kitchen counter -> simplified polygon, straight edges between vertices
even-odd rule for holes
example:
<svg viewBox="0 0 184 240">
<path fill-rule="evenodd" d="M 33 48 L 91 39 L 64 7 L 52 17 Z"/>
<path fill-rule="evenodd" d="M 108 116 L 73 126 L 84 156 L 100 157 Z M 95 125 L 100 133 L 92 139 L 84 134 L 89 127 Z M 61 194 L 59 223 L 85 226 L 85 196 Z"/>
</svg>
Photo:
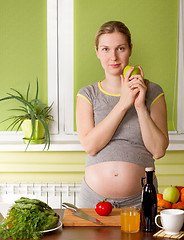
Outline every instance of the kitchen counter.
<svg viewBox="0 0 184 240">
<path fill-rule="evenodd" d="M 63 227 L 55 231 L 49 232 L 50 233 L 45 233 L 42 239 L 40 240 L 152 240 L 154 239 L 167 240 L 170 238 L 155 238 L 153 237 L 154 233 L 149 233 L 141 231 L 136 233 L 126 233 L 122 232 L 120 227 L 93 226 L 79 227 L 78 226 L 74 227 L 63 226 Z M 62 220 L 63 218 L 64 210 L 60 209 L 56 209 L 55 211 L 60 215 L 60 219 Z M 10 238 L 6 240 L 12 240 L 12 238 Z M 184 237 L 182 237 L 181 240 L 184 240 Z M 157 229 L 158 232 L 161 229 Z"/>
<path fill-rule="evenodd" d="M 102 227 L 96 226 L 98 227 L 65 227 L 62 229 L 58 230 L 55 232 L 48 234 L 44 236 L 43 240 L 127 240 L 149 240 L 153 239 L 153 233 L 137 232 L 139 233 L 122 233 L 120 227 Z"/>
<path fill-rule="evenodd" d="M 45 234 L 42 240 L 147 240 L 158 239 L 165 240 L 169 238 L 154 238 L 153 235 L 155 233 L 149 233 L 141 231 L 136 233 L 126 233 L 122 232 L 120 227 L 106 227 L 98 226 L 92 227 L 94 226 L 91 226 L 87 227 L 64 227 L 56 231 L 55 231 Z M 58 209 L 57 212 L 61 217 L 62 220 L 64 210 Z M 158 232 L 161 229 L 157 229 Z M 184 240 L 184 237 L 180 239 Z"/>
<path fill-rule="evenodd" d="M 153 235 L 155 233 L 147 233 L 142 231 L 135 233 L 122 233 L 120 227 L 100 227 L 96 226 L 98 227 L 65 227 L 62 229 L 55 231 L 57 232 L 50 233 L 44 236 L 42 240 L 152 240 L 154 239 L 167 240 L 170 238 L 154 238 Z M 183 240 L 184 238 L 184 237 L 180 238 Z"/>
</svg>

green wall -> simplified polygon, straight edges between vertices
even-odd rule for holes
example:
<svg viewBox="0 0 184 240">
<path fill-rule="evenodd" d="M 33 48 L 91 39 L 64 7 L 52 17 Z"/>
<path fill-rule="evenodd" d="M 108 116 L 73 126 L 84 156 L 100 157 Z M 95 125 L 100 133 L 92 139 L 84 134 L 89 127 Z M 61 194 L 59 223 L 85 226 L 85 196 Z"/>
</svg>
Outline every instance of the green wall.
<svg viewBox="0 0 184 240">
<path fill-rule="evenodd" d="M 74 80 L 75 82 L 74 97 L 80 88 L 87 85 L 103 79 L 103 70 L 95 54 L 94 47 L 94 37 L 97 30 L 104 22 L 111 20 L 121 20 L 129 27 L 132 34 L 133 53 L 129 62 L 134 65 L 139 64 L 143 67 L 146 78 L 161 85 L 165 93 L 168 109 L 168 126 L 169 130 L 173 130 L 172 115 L 174 98 L 174 85 L 176 73 L 177 27 L 178 11 L 178 6 L 177 1 L 169 0 L 157 0 L 153 1 L 149 0 L 131 0 L 131 4 L 126 0 L 114 0 L 112 5 L 112 0 L 74 0 Z M 0 97 L 4 97 L 10 88 L 14 88 L 22 92 L 26 92 L 28 82 L 31 82 L 34 93 L 36 80 L 38 76 L 40 88 L 40 98 L 45 104 L 47 101 L 47 0 L 31 0 L 27 1 L 23 0 L 0 0 L 0 44 L 1 48 L 0 61 L 1 70 L 0 75 L 1 86 L 0 91 Z M 1 121 L 10 115 L 6 108 L 17 104 L 15 103 L 0 103 L 1 112 L 0 121 Z M 0 125 L 0 130 L 6 130 L 7 122 Z M 176 124 L 176 107 L 174 117 Z"/>
<path fill-rule="evenodd" d="M 129 62 L 133 65 L 141 65 L 144 71 L 145 78 L 146 78 L 161 85 L 165 93 L 168 115 L 168 126 L 169 130 L 173 130 L 172 117 L 172 113 L 174 97 L 174 87 L 176 71 L 177 34 L 178 12 L 178 1 L 168 0 L 138 0 L 133 0 L 129 1 L 125 0 L 92 0 L 75 0 L 74 18 L 75 32 L 75 43 L 74 47 L 75 63 L 74 75 L 75 81 L 75 96 L 81 87 L 104 79 L 104 73 L 99 61 L 96 56 L 94 49 L 94 38 L 97 30 L 104 22 L 112 20 L 119 20 L 125 23 L 129 28 L 132 34 L 133 52 Z M 176 119 L 176 110 L 175 112 L 175 121 Z"/>
<path fill-rule="evenodd" d="M 104 0 L 100 1 L 94 0 L 75 0 L 75 47 L 75 87 L 75 93 L 83 85 L 97 81 L 104 77 L 100 65 L 95 55 L 93 48 L 94 44 L 93 40 L 96 29 L 104 22 L 111 19 L 118 19 L 124 21 L 130 28 L 133 34 L 134 52 L 131 61 L 132 64 L 141 64 L 144 69 L 146 77 L 153 81 L 158 82 L 164 81 L 163 88 L 169 94 L 165 96 L 170 105 L 172 105 L 173 82 L 175 70 L 176 51 L 177 14 L 177 1 L 169 0 L 157 0 L 153 1 L 149 0 L 132 0 L 131 2 L 122 0 Z M 46 19 L 46 0 L 0 0 L 0 46 L 1 50 L 0 59 L 0 80 L 1 84 L 0 93 L 0 98 L 13 87 L 19 90 L 24 90 L 27 86 L 28 82 L 34 83 L 37 76 L 40 81 L 40 88 L 45 90 L 40 92 L 41 101 L 47 101 L 47 83 Z M 84 174 L 84 169 L 86 154 L 85 152 L 0 152 L 0 183 L 23 182 L 81 182 Z M 164 158 L 156 161 L 156 172 L 158 176 L 160 192 L 166 185 L 184 185 L 184 151 L 178 151 L 174 152 L 168 152 Z M 6 109 L 6 104 L 0 105 L 2 118 L 8 116 Z M 0 130 L 4 130 L 5 126 L 0 125 Z M 171 99 L 167 98 L 171 94 Z M 169 107 L 169 115 L 171 111 Z"/>
<path fill-rule="evenodd" d="M 39 97 L 45 103 L 47 103 L 47 0 L 31 0 L 27 1 L 23 0 L 0 0 L 0 85 L 1 83 L 0 92 L 0 98 L 5 97 L 7 92 L 10 92 L 10 88 L 14 88 L 26 94 L 27 87 L 29 82 L 31 83 L 31 92 L 33 92 L 35 97 L 36 84 L 36 80 L 38 77 L 40 90 Z M 15 107 L 17 102 L 0 102 L 0 106 L 1 112 L 0 121 L 8 117 L 11 113 L 7 111 L 7 107 Z M 5 130 L 9 123 L 0 124 L 0 130 Z"/>
</svg>

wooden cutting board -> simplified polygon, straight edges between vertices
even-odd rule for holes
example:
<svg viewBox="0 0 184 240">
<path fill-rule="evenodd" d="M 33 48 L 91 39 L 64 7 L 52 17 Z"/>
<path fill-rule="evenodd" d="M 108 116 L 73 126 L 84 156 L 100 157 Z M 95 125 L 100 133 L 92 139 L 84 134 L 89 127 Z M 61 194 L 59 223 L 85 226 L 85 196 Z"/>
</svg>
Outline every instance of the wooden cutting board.
<svg viewBox="0 0 184 240">
<path fill-rule="evenodd" d="M 72 214 L 73 211 L 66 209 L 64 213 L 63 222 L 62 221 L 63 226 L 121 226 L 120 221 L 120 209 L 112 209 L 112 211 L 110 215 L 106 216 L 100 216 L 96 213 L 95 209 L 91 208 L 87 208 L 83 209 L 80 209 L 89 215 L 94 217 L 101 221 L 104 224 L 102 225 L 98 225 L 94 223 L 83 219 L 76 216 Z"/>
</svg>

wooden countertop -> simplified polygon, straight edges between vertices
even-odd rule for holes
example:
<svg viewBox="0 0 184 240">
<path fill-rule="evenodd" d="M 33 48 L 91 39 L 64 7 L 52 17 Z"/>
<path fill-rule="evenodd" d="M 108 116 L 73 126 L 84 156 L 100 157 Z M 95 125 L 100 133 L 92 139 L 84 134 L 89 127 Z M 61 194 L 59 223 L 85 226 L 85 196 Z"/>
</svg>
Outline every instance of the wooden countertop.
<svg viewBox="0 0 184 240">
<path fill-rule="evenodd" d="M 170 238 L 154 238 L 153 235 L 155 233 L 149 233 L 141 231 L 136 233 L 126 233 L 122 232 L 120 226 L 119 227 L 111 226 L 91 226 L 79 227 L 77 226 L 73 227 L 65 226 L 55 231 L 44 234 L 43 238 L 40 240 L 154 240 L 152 239 L 159 240 L 167 240 Z M 63 219 L 64 211 L 65 210 L 59 209 L 54 210 L 60 215 L 61 220 Z M 180 239 L 184 240 L 184 236 Z M 159 228 L 156 232 L 160 230 Z M 7 239 L 12 240 L 12 238 Z"/>
<path fill-rule="evenodd" d="M 104 227 L 98 226 L 93 226 L 77 227 L 79 226 L 72 227 L 74 226 L 70 227 L 67 226 L 60 229 L 56 231 L 45 234 L 42 240 L 151 240 L 155 239 L 165 240 L 170 238 L 154 238 L 153 236 L 155 232 L 153 233 L 149 233 L 141 231 L 136 233 L 126 233 L 122 232 L 120 227 L 116 227 L 112 226 L 111 227 L 107 226 L 102 226 Z M 62 220 L 64 214 L 64 210 L 58 209 L 55 211 L 60 215 Z M 184 240 L 184 236 L 180 239 Z M 160 230 L 159 228 L 156 232 Z"/>
<path fill-rule="evenodd" d="M 123 233 L 120 228 L 121 227 L 95 227 L 90 226 L 86 227 L 64 227 L 64 228 L 48 234 L 44 236 L 42 240 L 153 240 L 153 239 L 167 240 L 170 238 L 154 238 L 153 235 L 155 233 L 147 233 L 142 231 L 135 233 Z M 184 237 L 180 238 L 183 240 L 184 238 Z"/>
</svg>

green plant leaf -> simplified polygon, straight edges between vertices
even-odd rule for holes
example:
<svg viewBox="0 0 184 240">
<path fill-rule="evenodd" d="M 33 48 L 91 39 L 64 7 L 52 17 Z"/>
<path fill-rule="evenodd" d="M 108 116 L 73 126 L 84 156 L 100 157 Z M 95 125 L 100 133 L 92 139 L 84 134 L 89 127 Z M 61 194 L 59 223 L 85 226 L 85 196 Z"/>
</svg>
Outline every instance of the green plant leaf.
<svg viewBox="0 0 184 240">
<path fill-rule="evenodd" d="M 23 95 L 18 91 L 13 88 L 9 88 L 14 91 L 23 99 L 24 99 Z"/>
<path fill-rule="evenodd" d="M 21 98 L 21 97 L 10 94 L 7 95 L 10 95 L 11 99 L 15 99 L 20 102 L 24 104 L 24 105 L 29 107 L 33 112 L 34 110 L 34 109 L 32 105 L 30 104 L 32 103 L 30 103 L 24 99 Z"/>
<path fill-rule="evenodd" d="M 31 103 L 34 103 L 34 107 L 36 112 L 36 108 L 38 110 L 40 104 L 41 109 L 45 108 L 44 107 L 44 104 L 38 99 L 35 99 L 31 100 Z"/>
<path fill-rule="evenodd" d="M 23 119 L 18 126 L 17 129 L 18 132 L 21 126 L 24 121 Z"/>
<path fill-rule="evenodd" d="M 37 77 L 35 98 L 30 101 L 29 100 L 30 87 L 30 83 L 29 83 L 26 94 L 26 98 L 18 91 L 16 89 L 12 88 L 10 89 L 15 93 L 7 93 L 8 96 L 0 99 L 0 102 L 10 100 L 15 100 L 22 104 L 24 106 L 21 106 L 14 108 L 9 109 L 9 111 L 17 111 L 18 113 L 17 115 L 8 117 L 8 118 L 0 122 L 1 123 L 5 122 L 6 121 L 12 121 L 10 125 L 9 125 L 7 129 L 11 128 L 12 131 L 14 129 L 13 128 L 17 127 L 17 131 L 19 130 L 22 124 L 25 119 L 31 119 L 32 127 L 32 131 L 31 136 L 27 145 L 26 149 L 26 151 L 33 137 L 33 135 L 35 131 L 35 120 L 37 119 L 43 126 L 45 130 L 45 142 L 44 151 L 47 146 L 47 150 L 49 149 L 50 145 L 50 135 L 48 126 L 48 122 L 49 120 L 53 120 L 53 116 L 50 113 L 53 107 L 53 103 L 49 106 L 46 105 L 42 103 L 42 101 L 38 99 L 39 86 L 38 82 L 38 78 Z"/>
<path fill-rule="evenodd" d="M 0 101 L 9 100 L 13 98 L 11 97 L 7 97 L 0 99 Z M 7 92 L 7 94 L 8 94 L 8 93 Z"/>
<path fill-rule="evenodd" d="M 47 146 L 48 146 L 47 149 L 48 150 L 50 146 L 50 136 L 47 120 L 42 116 L 38 116 L 38 120 L 40 121 L 43 126 L 45 130 L 45 144 L 44 151 L 46 147 Z"/>
<path fill-rule="evenodd" d="M 17 108 L 13 109 L 8 109 L 8 111 L 19 111 L 27 113 L 27 110 L 23 109 L 17 109 L 19 108 L 15 109 Z"/>
<path fill-rule="evenodd" d="M 11 128 L 11 132 L 14 128 L 19 122 L 24 120 L 24 116 L 20 117 L 22 116 L 18 117 L 11 117 L 16 119 L 8 126 L 7 130 Z M 18 131 L 18 130 L 19 129 L 15 130 Z"/>
<path fill-rule="evenodd" d="M 28 101 L 29 97 L 30 84 L 30 82 L 28 85 L 26 97 L 26 101 Z"/>
<path fill-rule="evenodd" d="M 38 99 L 38 94 L 39 88 L 38 83 L 38 79 L 37 77 L 37 81 L 36 94 L 35 99 Z"/>
<path fill-rule="evenodd" d="M 1 123 L 14 119 L 20 117 L 18 116 L 10 116 L 10 117 L 0 122 Z"/>
<path fill-rule="evenodd" d="M 50 115 L 49 114 L 51 111 L 54 103 L 53 103 L 49 106 L 44 107 L 40 113 L 40 115 L 43 115 L 46 119 L 51 120 L 53 120 L 53 117 Z"/>
<path fill-rule="evenodd" d="M 31 116 L 32 130 L 31 136 L 28 143 L 25 151 L 26 151 L 32 139 L 33 135 L 35 131 L 35 117 L 33 113 Z"/>
</svg>

